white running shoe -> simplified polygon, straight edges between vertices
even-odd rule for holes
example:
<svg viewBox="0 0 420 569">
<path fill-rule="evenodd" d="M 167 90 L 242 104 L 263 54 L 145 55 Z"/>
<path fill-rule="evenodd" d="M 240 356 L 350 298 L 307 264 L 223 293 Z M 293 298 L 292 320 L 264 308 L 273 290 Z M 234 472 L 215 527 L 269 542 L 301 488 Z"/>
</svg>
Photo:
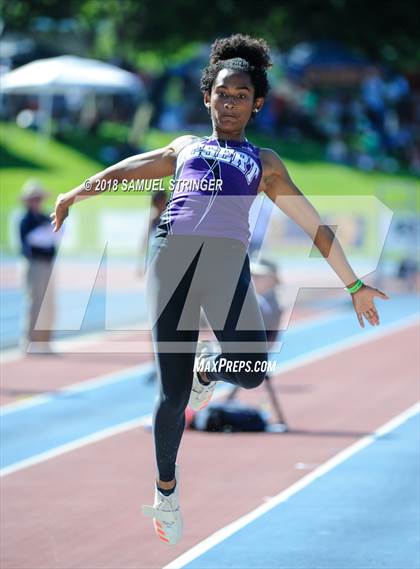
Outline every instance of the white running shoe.
<svg viewBox="0 0 420 569">
<path fill-rule="evenodd" d="M 211 382 L 207 385 L 203 385 L 198 378 L 198 374 L 195 370 L 193 373 L 193 380 L 191 392 L 188 404 L 193 410 L 198 410 L 202 409 L 208 405 L 211 399 L 217 383 L 216 381 Z M 206 342 L 199 342 L 198 353 L 195 364 L 200 370 L 200 363 L 204 358 L 212 353 L 210 347 L 213 342 Z"/>
<path fill-rule="evenodd" d="M 178 543 L 182 537 L 183 527 L 183 523 L 180 511 L 178 490 L 179 480 L 179 467 L 176 463 L 175 470 L 175 474 L 176 484 L 174 492 L 168 496 L 165 495 L 159 491 L 155 483 L 155 497 L 153 506 L 143 505 L 141 510 L 145 516 L 153 518 L 153 523 L 156 534 L 160 540 L 169 545 L 174 545 Z"/>
</svg>

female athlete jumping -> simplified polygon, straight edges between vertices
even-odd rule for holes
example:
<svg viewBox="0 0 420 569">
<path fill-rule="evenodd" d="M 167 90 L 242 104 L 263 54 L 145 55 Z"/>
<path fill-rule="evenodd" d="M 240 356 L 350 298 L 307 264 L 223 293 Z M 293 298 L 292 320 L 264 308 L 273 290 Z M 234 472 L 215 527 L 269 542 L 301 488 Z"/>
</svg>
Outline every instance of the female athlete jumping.
<svg viewBox="0 0 420 569">
<path fill-rule="evenodd" d="M 271 64 L 268 46 L 264 40 L 238 34 L 214 42 L 208 67 L 204 70 L 201 81 L 204 103 L 210 113 L 213 129 L 211 135 L 202 138 L 189 135 L 178 137 L 165 147 L 128 158 L 89 178 L 92 188 L 100 181 L 154 179 L 174 175 L 172 195 L 158 225 L 147 273 L 147 301 L 158 373 L 159 395 L 153 414 L 153 428 L 158 476 L 156 481 L 154 506 L 143 506 L 143 514 L 152 517 L 157 536 L 166 544 L 176 544 L 182 536 L 182 522 L 178 496 L 179 468 L 176 459 L 185 424 L 185 409 L 188 404 L 195 410 L 207 405 L 219 380 L 249 389 L 257 387 L 264 379 L 264 363 L 267 359 L 267 338 L 251 278 L 247 249 L 249 241 L 249 210 L 256 195 L 262 191 L 307 233 L 350 292 L 359 323 L 364 328 L 364 318 L 372 325 L 379 325 L 379 317 L 373 301 L 375 296 L 386 299 L 387 295 L 361 282 L 350 266 L 332 230 L 322 222 L 318 213 L 292 181 L 282 161 L 273 150 L 254 146 L 245 138 L 245 129 L 251 117 L 260 111 L 268 90 L 266 70 Z M 99 193 L 88 191 L 83 184 L 57 198 L 55 211 L 51 216 L 54 229 L 59 229 L 74 201 Z M 201 346 L 196 357 L 201 307 L 220 344 L 221 354 L 213 354 Z"/>
</svg>

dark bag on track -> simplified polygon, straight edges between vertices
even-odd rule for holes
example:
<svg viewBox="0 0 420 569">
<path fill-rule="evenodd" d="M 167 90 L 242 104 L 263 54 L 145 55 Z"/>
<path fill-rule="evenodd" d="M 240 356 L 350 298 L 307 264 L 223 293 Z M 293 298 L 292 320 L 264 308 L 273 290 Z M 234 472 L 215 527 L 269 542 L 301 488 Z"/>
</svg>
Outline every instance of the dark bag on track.
<svg viewBox="0 0 420 569">
<path fill-rule="evenodd" d="M 265 431 L 267 424 L 266 420 L 263 415 L 259 410 L 241 403 L 233 401 L 234 402 L 215 403 L 211 404 L 206 408 L 196 413 L 191 421 L 190 428 L 195 430 L 215 432 L 254 432 Z"/>
</svg>

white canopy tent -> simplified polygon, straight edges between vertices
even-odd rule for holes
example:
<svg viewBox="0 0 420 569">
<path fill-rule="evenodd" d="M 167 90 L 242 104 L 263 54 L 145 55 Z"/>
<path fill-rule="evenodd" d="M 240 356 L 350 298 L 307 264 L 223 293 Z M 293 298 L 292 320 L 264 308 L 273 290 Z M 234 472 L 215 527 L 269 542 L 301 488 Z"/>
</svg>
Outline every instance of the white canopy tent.
<svg viewBox="0 0 420 569">
<path fill-rule="evenodd" d="M 144 93 L 144 85 L 140 78 L 134 74 L 107 63 L 95 60 L 68 55 L 38 60 L 29 63 L 2 75 L 0 79 L 2 93 L 36 95 L 40 97 L 40 107 L 44 117 L 43 124 L 45 133 L 48 133 L 51 120 L 53 95 L 65 95 L 75 91 L 83 93 L 85 96 L 92 97 L 97 94 L 133 93 L 141 97 Z"/>
</svg>

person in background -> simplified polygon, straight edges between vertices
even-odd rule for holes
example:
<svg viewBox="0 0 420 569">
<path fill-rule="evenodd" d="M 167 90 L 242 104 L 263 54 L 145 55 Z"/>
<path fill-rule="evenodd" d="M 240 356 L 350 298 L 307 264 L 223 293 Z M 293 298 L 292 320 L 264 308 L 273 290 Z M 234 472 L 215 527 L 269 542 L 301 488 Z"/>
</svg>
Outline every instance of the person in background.
<svg viewBox="0 0 420 569">
<path fill-rule="evenodd" d="M 151 243 L 155 235 L 158 226 L 160 222 L 161 215 L 165 210 L 168 202 L 167 193 L 163 190 L 159 190 L 152 193 L 151 204 L 152 204 L 150 222 L 141 246 L 140 257 L 142 263 L 143 253 L 145 254 L 145 266 L 147 266 L 149 262 L 149 255 L 151 247 Z M 155 367 L 147 376 L 146 380 L 149 384 L 155 382 L 157 378 L 157 371 Z M 143 266 L 139 266 L 139 275 L 143 276 L 144 274 Z"/>
<path fill-rule="evenodd" d="M 153 237 L 156 229 L 159 224 L 161 215 L 166 208 L 168 201 L 166 193 L 163 189 L 152 193 L 152 204 L 153 208 L 152 212 L 152 216 L 149 228 L 149 236 Z"/>
<path fill-rule="evenodd" d="M 257 296 L 258 304 L 262 315 L 267 336 L 267 341 L 269 349 L 273 345 L 278 336 L 280 321 L 283 310 L 279 302 L 277 291 L 278 287 L 281 283 L 276 264 L 265 259 L 255 260 L 251 257 L 250 269 Z"/>
<path fill-rule="evenodd" d="M 144 252 L 146 259 L 146 265 L 148 262 L 148 258 L 150 246 L 160 221 L 161 215 L 167 207 L 168 199 L 165 190 L 159 190 L 152 193 L 151 204 L 152 206 L 151 211 L 151 215 L 148 228 L 141 243 L 140 252 L 140 257 L 142 258 Z M 140 275 L 144 273 L 142 266 L 139 270 Z"/>
<path fill-rule="evenodd" d="M 386 95 L 385 84 L 382 78 L 380 70 L 373 66 L 368 69 L 364 80 L 361 85 L 361 98 L 365 108 L 367 116 L 373 129 L 378 132 L 385 147 L 386 146 L 385 119 L 386 110 L 385 99 Z"/>
<path fill-rule="evenodd" d="M 258 203 L 258 200 L 255 200 L 250 209 L 249 216 L 249 221 L 252 232 L 248 248 L 248 255 L 253 258 L 256 258 L 262 248 L 271 221 L 271 217 L 275 207 L 275 204 L 268 198 L 264 195 L 262 198 L 262 202 Z"/>
<path fill-rule="evenodd" d="M 50 343 L 55 310 L 54 289 L 51 277 L 53 262 L 56 252 L 57 235 L 52 230 L 49 217 L 42 212 L 42 203 L 49 194 L 37 180 L 27 180 L 22 189 L 21 198 L 26 211 L 19 223 L 19 230 L 21 246 L 21 251 L 27 262 L 26 275 L 26 285 L 28 300 L 25 335 L 22 347 L 25 353 L 38 353 L 53 354 Z"/>
</svg>

